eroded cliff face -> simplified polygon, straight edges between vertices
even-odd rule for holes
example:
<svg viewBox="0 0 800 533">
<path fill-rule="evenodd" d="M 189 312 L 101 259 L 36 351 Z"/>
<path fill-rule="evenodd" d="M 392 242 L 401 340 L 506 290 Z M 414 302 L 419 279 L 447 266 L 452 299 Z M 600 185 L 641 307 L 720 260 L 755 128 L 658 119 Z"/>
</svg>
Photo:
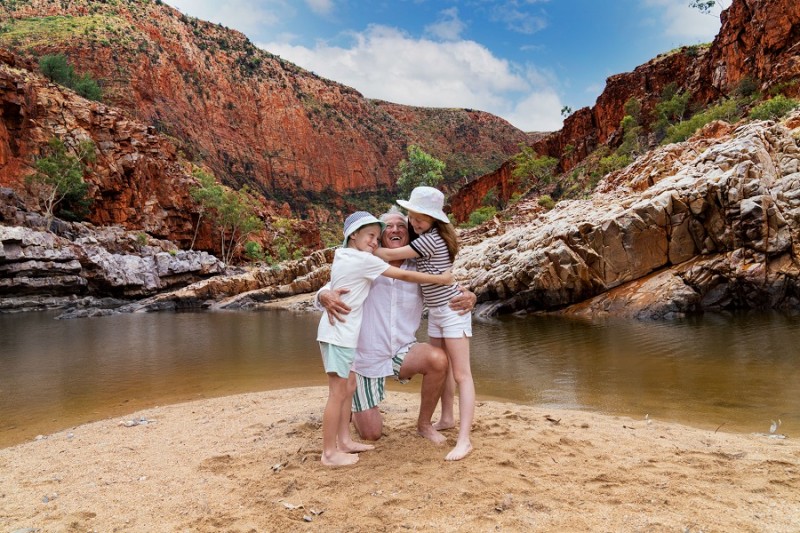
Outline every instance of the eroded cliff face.
<svg viewBox="0 0 800 533">
<path fill-rule="evenodd" d="M 236 187 L 246 184 L 279 204 L 287 201 L 296 216 L 326 218 L 325 204 L 336 205 L 338 197 L 356 193 L 388 192 L 394 188 L 396 164 L 406 156 L 406 146 L 413 143 L 454 166 L 457 161 L 470 176 L 482 174 L 498 166 L 527 136 L 500 118 L 479 111 L 419 109 L 368 100 L 352 88 L 318 77 L 254 46 L 241 33 L 182 15 L 168 6 L 149 2 L 121 2 L 31 0 L 15 2 L 11 8 L 0 6 L 0 12 L 15 20 L 13 30 L 0 34 L 0 43 L 33 58 L 49 53 L 65 53 L 78 72 L 89 72 L 102 84 L 105 102 L 123 109 L 129 116 L 175 138 L 185 157 L 210 167 L 223 182 Z M 33 23 L 34 17 L 53 16 L 55 22 L 47 27 Z"/>
<path fill-rule="evenodd" d="M 782 124 L 755 122 L 733 129 L 722 124 L 709 125 L 712 135 L 702 131 L 692 140 L 655 150 L 629 167 L 606 178 L 591 199 L 563 201 L 548 213 L 536 208 L 512 214 L 511 221 L 494 230 L 497 235 L 461 249 L 453 273 L 469 283 L 488 313 L 565 310 L 567 314 L 595 317 L 609 315 L 643 318 L 666 318 L 708 310 L 796 308 L 800 303 L 800 248 L 800 112 Z M 521 203 L 516 209 L 528 209 L 529 201 Z"/>
<path fill-rule="evenodd" d="M 721 30 L 710 47 L 686 47 L 658 57 L 628 73 L 617 74 L 608 78 L 606 86 L 593 107 L 580 109 L 565 119 L 563 128 L 531 144 L 537 154 L 559 158 L 559 171 L 567 172 L 603 144 L 613 148 L 619 145 L 625 102 L 634 97 L 642 104 L 642 116 L 651 116 L 664 88 L 671 83 L 678 83 L 678 88 L 691 94 L 690 106 L 701 108 L 733 93 L 743 79 L 749 78 L 756 82 L 763 93 L 778 85 L 787 96 L 798 96 L 800 91 L 800 5 L 793 0 L 734 0 L 729 9 L 723 12 Z M 500 169 L 479 178 L 451 198 L 452 211 L 458 221 L 465 221 L 487 192 L 499 184 L 498 195 L 505 201 L 515 192 L 508 184 L 512 163 L 507 162 Z"/>
<path fill-rule="evenodd" d="M 0 53 L 0 101 L 3 119 L 0 123 L 0 184 L 24 191 L 24 178 L 32 172 L 30 155 L 39 154 L 52 137 L 61 137 L 74 144 L 89 139 L 97 146 L 97 160 L 85 178 L 92 186 L 90 195 L 95 201 L 89 220 L 98 225 L 118 224 L 130 229 L 140 229 L 156 237 L 172 240 L 182 247 L 188 247 L 195 231 L 196 207 L 189 194 L 190 186 L 194 184 L 189 165 L 178 160 L 176 146 L 153 128 L 133 120 L 115 108 L 86 100 L 28 71 L 28 64 L 7 53 Z M 200 235 L 199 246 L 210 248 L 212 243 L 207 227 Z"/>
</svg>

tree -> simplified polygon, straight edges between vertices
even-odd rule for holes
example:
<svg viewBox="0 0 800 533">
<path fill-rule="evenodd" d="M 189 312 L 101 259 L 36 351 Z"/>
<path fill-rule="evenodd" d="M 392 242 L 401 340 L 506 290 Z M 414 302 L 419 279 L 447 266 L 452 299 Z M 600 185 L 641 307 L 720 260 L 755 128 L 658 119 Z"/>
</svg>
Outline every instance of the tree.
<svg viewBox="0 0 800 533">
<path fill-rule="evenodd" d="M 527 189 L 531 184 L 532 179 L 545 184 L 549 183 L 553 177 L 553 173 L 558 164 L 558 159 L 547 156 L 540 156 L 529 146 L 520 143 L 520 152 L 511 158 L 515 165 L 512 171 L 512 175 L 518 182 L 520 189 Z"/>
<path fill-rule="evenodd" d="M 81 141 L 71 154 L 66 145 L 59 138 L 53 138 L 48 143 L 45 156 L 38 158 L 34 161 L 35 172 L 25 179 L 31 193 L 37 200 L 44 213 L 46 226 L 48 231 L 56 212 L 63 206 L 71 209 L 64 209 L 67 218 L 78 219 L 82 218 L 91 202 L 88 196 L 89 185 L 82 179 L 87 170 L 86 164 L 94 162 L 96 155 L 94 143 L 89 140 Z"/>
<path fill-rule="evenodd" d="M 655 107 L 656 122 L 654 128 L 659 135 L 663 135 L 669 127 L 683 120 L 687 110 L 689 101 L 691 97 L 691 93 L 687 92 L 680 92 L 676 83 L 672 81 L 663 88 L 661 95 L 660 100 Z"/>
<path fill-rule="evenodd" d="M 641 149 L 640 137 L 642 136 L 642 128 L 640 124 L 641 114 L 641 103 L 638 99 L 631 97 L 624 105 L 625 115 L 621 121 L 620 125 L 623 133 L 623 141 L 618 149 L 619 153 L 627 155 L 634 155 L 640 153 Z"/>
<path fill-rule="evenodd" d="M 415 145 L 410 145 L 407 149 L 408 159 L 401 161 L 398 165 L 397 170 L 399 177 L 397 182 L 398 188 L 400 193 L 407 196 L 415 187 L 425 185 L 434 187 L 443 181 L 443 171 L 445 167 L 445 163 L 425 152 L 419 147 Z"/>
<path fill-rule="evenodd" d="M 42 74 L 52 81 L 61 85 L 70 86 L 75 75 L 73 67 L 68 64 L 66 56 L 61 53 L 56 55 L 46 55 L 41 57 L 39 63 L 39 67 Z"/>
<path fill-rule="evenodd" d="M 564 105 L 561 109 L 560 114 L 561 112 L 562 117 L 567 117 L 572 114 L 572 109 L 570 106 Z"/>
<path fill-rule="evenodd" d="M 690 0 L 689 7 L 697 9 L 704 14 L 711 14 L 711 10 L 715 7 L 719 7 L 720 11 L 724 10 L 726 8 L 725 3 L 720 0 Z"/>
<path fill-rule="evenodd" d="M 191 189 L 190 193 L 200 207 L 200 211 L 197 226 L 198 227 L 203 216 L 208 216 L 220 236 L 220 257 L 225 264 L 230 264 L 236 254 L 249 235 L 263 229 L 263 222 L 257 215 L 257 203 L 246 186 L 237 191 L 225 187 L 218 183 L 213 175 L 196 168 L 193 174 L 198 181 L 198 186 Z M 195 238 L 197 233 L 196 227 Z"/>
<path fill-rule="evenodd" d="M 39 61 L 39 66 L 41 73 L 54 82 L 69 88 L 85 98 L 92 100 L 99 101 L 102 99 L 102 92 L 96 81 L 87 73 L 80 76 L 76 75 L 74 69 L 68 62 L 65 54 L 59 54 L 55 55 L 46 55 L 41 57 Z"/>
</svg>

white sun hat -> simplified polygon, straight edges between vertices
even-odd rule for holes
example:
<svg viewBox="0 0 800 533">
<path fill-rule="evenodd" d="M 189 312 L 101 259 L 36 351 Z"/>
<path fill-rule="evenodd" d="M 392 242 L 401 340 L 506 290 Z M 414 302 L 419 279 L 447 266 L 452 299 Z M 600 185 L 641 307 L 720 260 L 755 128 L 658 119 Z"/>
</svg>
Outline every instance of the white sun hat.
<svg viewBox="0 0 800 533">
<path fill-rule="evenodd" d="M 408 201 L 400 200 L 396 201 L 400 206 L 408 210 L 427 215 L 442 222 L 449 223 L 449 219 L 443 210 L 444 202 L 444 194 L 436 188 L 425 186 L 421 186 L 413 189 Z"/>
<path fill-rule="evenodd" d="M 382 232 L 385 227 L 385 223 L 381 221 L 368 212 L 362 211 L 357 211 L 347 217 L 344 223 L 344 236 L 343 247 L 347 247 L 349 236 L 362 227 L 367 225 L 374 224 L 379 224 Z"/>
</svg>

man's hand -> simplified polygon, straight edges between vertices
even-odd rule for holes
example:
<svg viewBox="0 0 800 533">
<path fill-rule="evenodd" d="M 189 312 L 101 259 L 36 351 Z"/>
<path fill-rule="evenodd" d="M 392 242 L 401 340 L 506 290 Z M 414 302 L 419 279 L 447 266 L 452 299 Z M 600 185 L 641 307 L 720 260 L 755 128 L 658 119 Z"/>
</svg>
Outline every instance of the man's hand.
<svg viewBox="0 0 800 533">
<path fill-rule="evenodd" d="M 331 325 L 335 324 L 335 321 L 346 322 L 345 317 L 352 309 L 341 300 L 341 296 L 351 291 L 346 288 L 332 290 L 325 290 L 319 293 L 318 299 L 321 306 L 325 308 Z"/>
<path fill-rule="evenodd" d="M 449 303 L 450 308 L 462 315 L 469 313 L 473 310 L 477 301 L 477 296 L 466 288 L 459 286 L 462 294 L 452 298 Z"/>
</svg>

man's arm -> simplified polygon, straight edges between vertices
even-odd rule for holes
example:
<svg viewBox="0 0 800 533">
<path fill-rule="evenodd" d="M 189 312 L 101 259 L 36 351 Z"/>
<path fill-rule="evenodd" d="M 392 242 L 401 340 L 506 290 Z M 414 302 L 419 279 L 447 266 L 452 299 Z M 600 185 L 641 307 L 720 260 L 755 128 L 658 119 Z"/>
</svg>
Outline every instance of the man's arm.
<svg viewBox="0 0 800 533">
<path fill-rule="evenodd" d="M 323 288 L 317 294 L 316 299 L 320 306 L 327 312 L 329 321 L 333 325 L 335 321 L 346 322 L 345 316 L 350 313 L 351 308 L 341 300 L 341 295 L 351 291 L 346 288 L 341 288 L 334 290 Z"/>
<path fill-rule="evenodd" d="M 463 287 L 459 286 L 461 294 L 452 298 L 449 303 L 450 308 L 456 311 L 461 315 L 471 312 L 474 308 L 477 301 L 477 297 L 474 293 Z"/>
</svg>

